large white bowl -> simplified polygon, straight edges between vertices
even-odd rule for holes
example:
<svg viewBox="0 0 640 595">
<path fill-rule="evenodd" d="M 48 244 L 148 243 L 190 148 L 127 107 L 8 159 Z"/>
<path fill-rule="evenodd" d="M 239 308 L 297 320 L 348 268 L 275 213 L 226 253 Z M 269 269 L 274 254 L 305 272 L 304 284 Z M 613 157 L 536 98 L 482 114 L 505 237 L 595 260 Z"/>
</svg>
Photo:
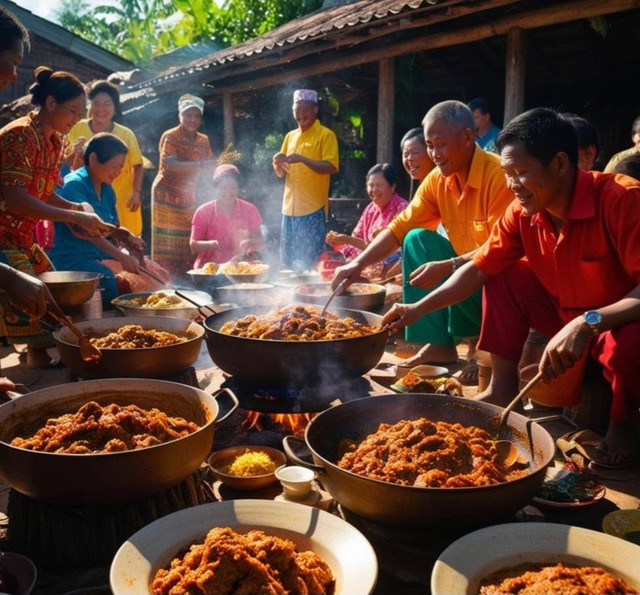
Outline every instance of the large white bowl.
<svg viewBox="0 0 640 595">
<path fill-rule="evenodd" d="M 315 508 L 294 503 L 268 500 L 235 500 L 207 504 L 186 509 L 161 518 L 141 529 L 120 547 L 113 560 L 110 571 L 110 584 L 114 595 L 145 595 L 150 593 L 149 586 L 158 569 L 166 567 L 181 549 L 198 540 L 202 541 L 209 530 L 215 527 L 230 527 L 240 533 L 258 528 L 268 534 L 289 539 L 295 543 L 299 551 L 311 550 L 320 555 L 330 567 L 336 580 L 336 595 L 368 595 L 373 591 L 377 577 L 377 560 L 372 546 L 358 530 L 340 518 Z"/>
<path fill-rule="evenodd" d="M 559 562 L 575 565 L 599 566 L 625 581 L 630 586 L 640 591 L 640 546 L 600 532 L 573 526 L 549 523 L 532 523 L 525 522 L 496 525 L 475 531 L 457 540 L 442 553 L 434 565 L 431 577 L 431 595 L 469 595 L 478 593 L 481 582 L 494 572 L 524 564 L 550 563 L 555 564 Z"/>
</svg>

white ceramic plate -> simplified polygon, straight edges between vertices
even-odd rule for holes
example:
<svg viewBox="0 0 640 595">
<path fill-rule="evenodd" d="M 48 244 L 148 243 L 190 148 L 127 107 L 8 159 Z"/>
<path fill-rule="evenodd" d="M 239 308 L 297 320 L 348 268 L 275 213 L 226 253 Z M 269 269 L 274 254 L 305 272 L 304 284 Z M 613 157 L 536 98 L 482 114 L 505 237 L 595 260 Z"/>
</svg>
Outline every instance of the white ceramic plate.
<svg viewBox="0 0 640 595">
<path fill-rule="evenodd" d="M 287 538 L 293 541 L 300 550 L 312 550 L 322 557 L 331 568 L 336 580 L 336 595 L 368 595 L 373 591 L 377 577 L 377 560 L 372 547 L 360 532 L 340 518 L 318 509 L 290 502 L 280 502 L 269 500 L 236 500 L 207 504 L 186 509 L 161 518 L 141 529 L 120 547 L 113 560 L 110 571 L 110 584 L 114 595 L 145 595 L 150 593 L 149 586 L 157 570 L 168 565 L 179 550 L 198 540 L 203 540 L 209 530 L 215 527 L 230 527 L 239 532 L 259 529 L 268 534 Z"/>
<path fill-rule="evenodd" d="M 524 522 L 497 525 L 475 531 L 457 540 L 442 553 L 434 565 L 431 577 L 431 595 L 478 594 L 481 582 L 489 575 L 497 571 L 529 563 L 556 563 L 597 565 L 626 581 L 629 586 L 640 590 L 640 547 L 604 533 L 573 526 L 549 523 L 532 523 Z"/>
</svg>

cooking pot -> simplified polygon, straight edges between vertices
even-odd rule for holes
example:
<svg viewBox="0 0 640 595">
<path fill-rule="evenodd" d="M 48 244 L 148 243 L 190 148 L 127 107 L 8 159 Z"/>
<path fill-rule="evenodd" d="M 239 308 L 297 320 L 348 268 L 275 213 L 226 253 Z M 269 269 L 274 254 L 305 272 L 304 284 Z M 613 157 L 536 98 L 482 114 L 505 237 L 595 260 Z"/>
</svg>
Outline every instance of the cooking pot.
<svg viewBox="0 0 640 595">
<path fill-rule="evenodd" d="M 227 303 L 239 306 L 249 306 L 266 305 L 279 303 L 290 298 L 291 294 L 291 290 L 287 288 L 277 287 L 271 284 L 265 283 L 239 283 L 237 284 L 224 285 L 216 288 L 215 294 L 217 303 Z"/>
<path fill-rule="evenodd" d="M 386 288 L 382 285 L 367 283 L 353 283 L 341 294 L 334 297 L 331 304 L 335 307 L 359 310 L 378 311 L 384 306 L 386 295 Z M 322 305 L 327 301 L 332 292 L 331 283 L 318 283 L 316 284 L 310 284 L 300 285 L 295 288 L 295 300 L 301 302 Z"/>
<path fill-rule="evenodd" d="M 0 406 L 0 478 L 19 492 L 31 498 L 69 503 L 91 503 L 135 500 L 163 491 L 185 479 L 196 471 L 211 451 L 219 408 L 215 397 L 224 391 L 234 404 L 230 412 L 217 420 L 218 424 L 225 422 L 237 406 L 237 398 L 225 388 L 213 396 L 200 389 L 181 384 L 157 380 L 118 378 L 69 383 L 36 391 L 20 397 Z M 180 416 L 201 426 L 196 432 L 176 440 L 147 448 L 120 452 L 91 454 L 61 454 L 28 450 L 9 445 L 13 438 L 41 427 L 47 419 L 76 411 L 90 399 L 101 404 L 115 403 L 122 405 L 134 404 L 147 409 L 155 407 L 171 416 Z"/>
<path fill-rule="evenodd" d="M 389 332 L 384 329 L 362 337 L 316 341 L 291 341 L 248 338 L 224 334 L 218 331 L 226 322 L 235 321 L 249 314 L 262 315 L 273 309 L 263 305 L 261 307 L 234 308 L 209 317 L 205 320 L 206 342 L 210 357 L 216 365 L 229 374 L 264 388 L 287 387 L 301 387 L 315 385 L 319 382 L 333 384 L 340 379 L 358 377 L 365 373 L 376 365 L 382 356 Z M 382 318 L 369 312 L 340 309 L 329 310 L 342 318 L 349 316 L 359 322 L 371 325 L 380 325 Z"/>
<path fill-rule="evenodd" d="M 151 378 L 166 378 L 183 371 L 195 362 L 200 352 L 204 331 L 200 325 L 185 319 L 166 317 L 129 317 L 106 318 L 76 323 L 77 328 L 86 334 L 96 333 L 102 335 L 116 331 L 124 325 L 140 325 L 146 329 L 153 329 L 178 334 L 187 334 L 192 337 L 184 342 L 166 346 L 134 349 L 101 348 L 102 356 L 100 360 L 87 362 L 81 358 L 77 337 L 65 326 L 54 333 L 61 360 L 73 373 L 83 378 L 128 377 Z"/>
<path fill-rule="evenodd" d="M 530 423 L 532 450 L 526 431 L 528 417 L 513 412 L 507 417 L 508 433 L 505 437 L 515 443 L 520 453 L 530 464 L 527 475 L 504 483 L 489 486 L 457 488 L 425 488 L 401 485 L 364 477 L 338 467 L 340 441 L 345 438 L 359 443 L 368 435 L 378 430 L 380 423 L 393 424 L 402 420 L 412 420 L 425 417 L 433 421 L 442 421 L 477 426 L 497 435 L 497 421 L 502 408 L 490 404 L 450 396 L 430 394 L 403 394 L 363 398 L 334 406 L 315 417 L 306 428 L 304 439 L 313 456 L 314 466 L 300 459 L 292 450 L 292 444 L 303 439 L 291 436 L 284 439 L 285 452 L 294 462 L 317 471 L 322 484 L 341 505 L 358 515 L 380 523 L 400 527 L 437 527 L 445 529 L 489 524 L 513 514 L 529 502 L 539 490 L 544 480 L 546 468 L 553 459 L 555 445 L 549 433 L 539 424 Z"/>
<path fill-rule="evenodd" d="M 169 289 L 164 290 L 124 294 L 111 300 L 111 304 L 115 306 L 126 316 L 168 317 L 181 318 L 192 320 L 199 316 L 198 308 L 193 306 L 193 304 L 183 300 L 178 304 L 172 307 L 166 307 L 162 308 L 136 305 L 133 300 L 142 299 L 146 300 L 150 296 L 156 294 L 161 294 L 172 296 L 176 294 L 175 290 Z M 182 289 L 181 292 L 187 292 L 195 300 L 203 304 L 209 304 L 212 300 L 210 294 L 203 291 Z"/>
<path fill-rule="evenodd" d="M 74 312 L 80 309 L 82 305 L 91 299 L 103 275 L 99 273 L 91 272 L 67 271 L 48 271 L 39 275 L 39 279 L 45 283 L 52 296 L 60 307 L 66 311 Z"/>
</svg>

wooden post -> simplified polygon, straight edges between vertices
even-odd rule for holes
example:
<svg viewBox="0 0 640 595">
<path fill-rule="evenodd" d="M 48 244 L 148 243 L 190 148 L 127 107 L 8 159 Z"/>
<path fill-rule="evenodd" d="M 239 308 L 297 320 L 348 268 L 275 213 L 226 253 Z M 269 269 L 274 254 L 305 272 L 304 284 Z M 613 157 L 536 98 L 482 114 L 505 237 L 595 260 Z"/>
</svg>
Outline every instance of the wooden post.
<svg viewBox="0 0 640 595">
<path fill-rule="evenodd" d="M 377 163 L 392 162 L 393 158 L 394 108 L 395 84 L 395 69 L 394 58 L 379 60 L 378 110 L 377 133 Z"/>
<path fill-rule="evenodd" d="M 507 32 L 507 48 L 506 63 L 505 86 L 505 97 L 504 118 L 503 125 L 506 125 L 514 117 L 524 111 L 525 93 L 526 57 L 526 32 L 522 29 L 518 27 L 514 27 Z"/>
<path fill-rule="evenodd" d="M 230 92 L 225 92 L 223 95 L 223 116 L 224 138 L 224 145 L 223 149 L 227 147 L 229 144 L 234 142 L 234 120 L 233 115 L 234 113 L 233 96 Z"/>
</svg>

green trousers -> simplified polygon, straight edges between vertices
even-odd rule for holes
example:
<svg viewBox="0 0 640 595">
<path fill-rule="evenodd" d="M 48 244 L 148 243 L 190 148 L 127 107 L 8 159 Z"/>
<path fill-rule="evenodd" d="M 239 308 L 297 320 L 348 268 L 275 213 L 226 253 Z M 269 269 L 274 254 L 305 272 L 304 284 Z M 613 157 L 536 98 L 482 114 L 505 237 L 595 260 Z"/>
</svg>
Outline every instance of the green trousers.
<svg viewBox="0 0 640 595">
<path fill-rule="evenodd" d="M 405 329 L 406 341 L 447 345 L 456 343 L 456 339 L 479 336 L 482 312 L 482 290 L 461 303 L 427 314 Z M 427 295 L 432 291 L 409 285 L 409 274 L 420 266 L 428 262 L 446 260 L 457 256 L 449 240 L 436 232 L 423 229 L 413 229 L 405 238 L 403 245 L 403 297 L 405 303 L 415 303 Z M 444 283 L 447 277 L 440 284 Z"/>
</svg>

